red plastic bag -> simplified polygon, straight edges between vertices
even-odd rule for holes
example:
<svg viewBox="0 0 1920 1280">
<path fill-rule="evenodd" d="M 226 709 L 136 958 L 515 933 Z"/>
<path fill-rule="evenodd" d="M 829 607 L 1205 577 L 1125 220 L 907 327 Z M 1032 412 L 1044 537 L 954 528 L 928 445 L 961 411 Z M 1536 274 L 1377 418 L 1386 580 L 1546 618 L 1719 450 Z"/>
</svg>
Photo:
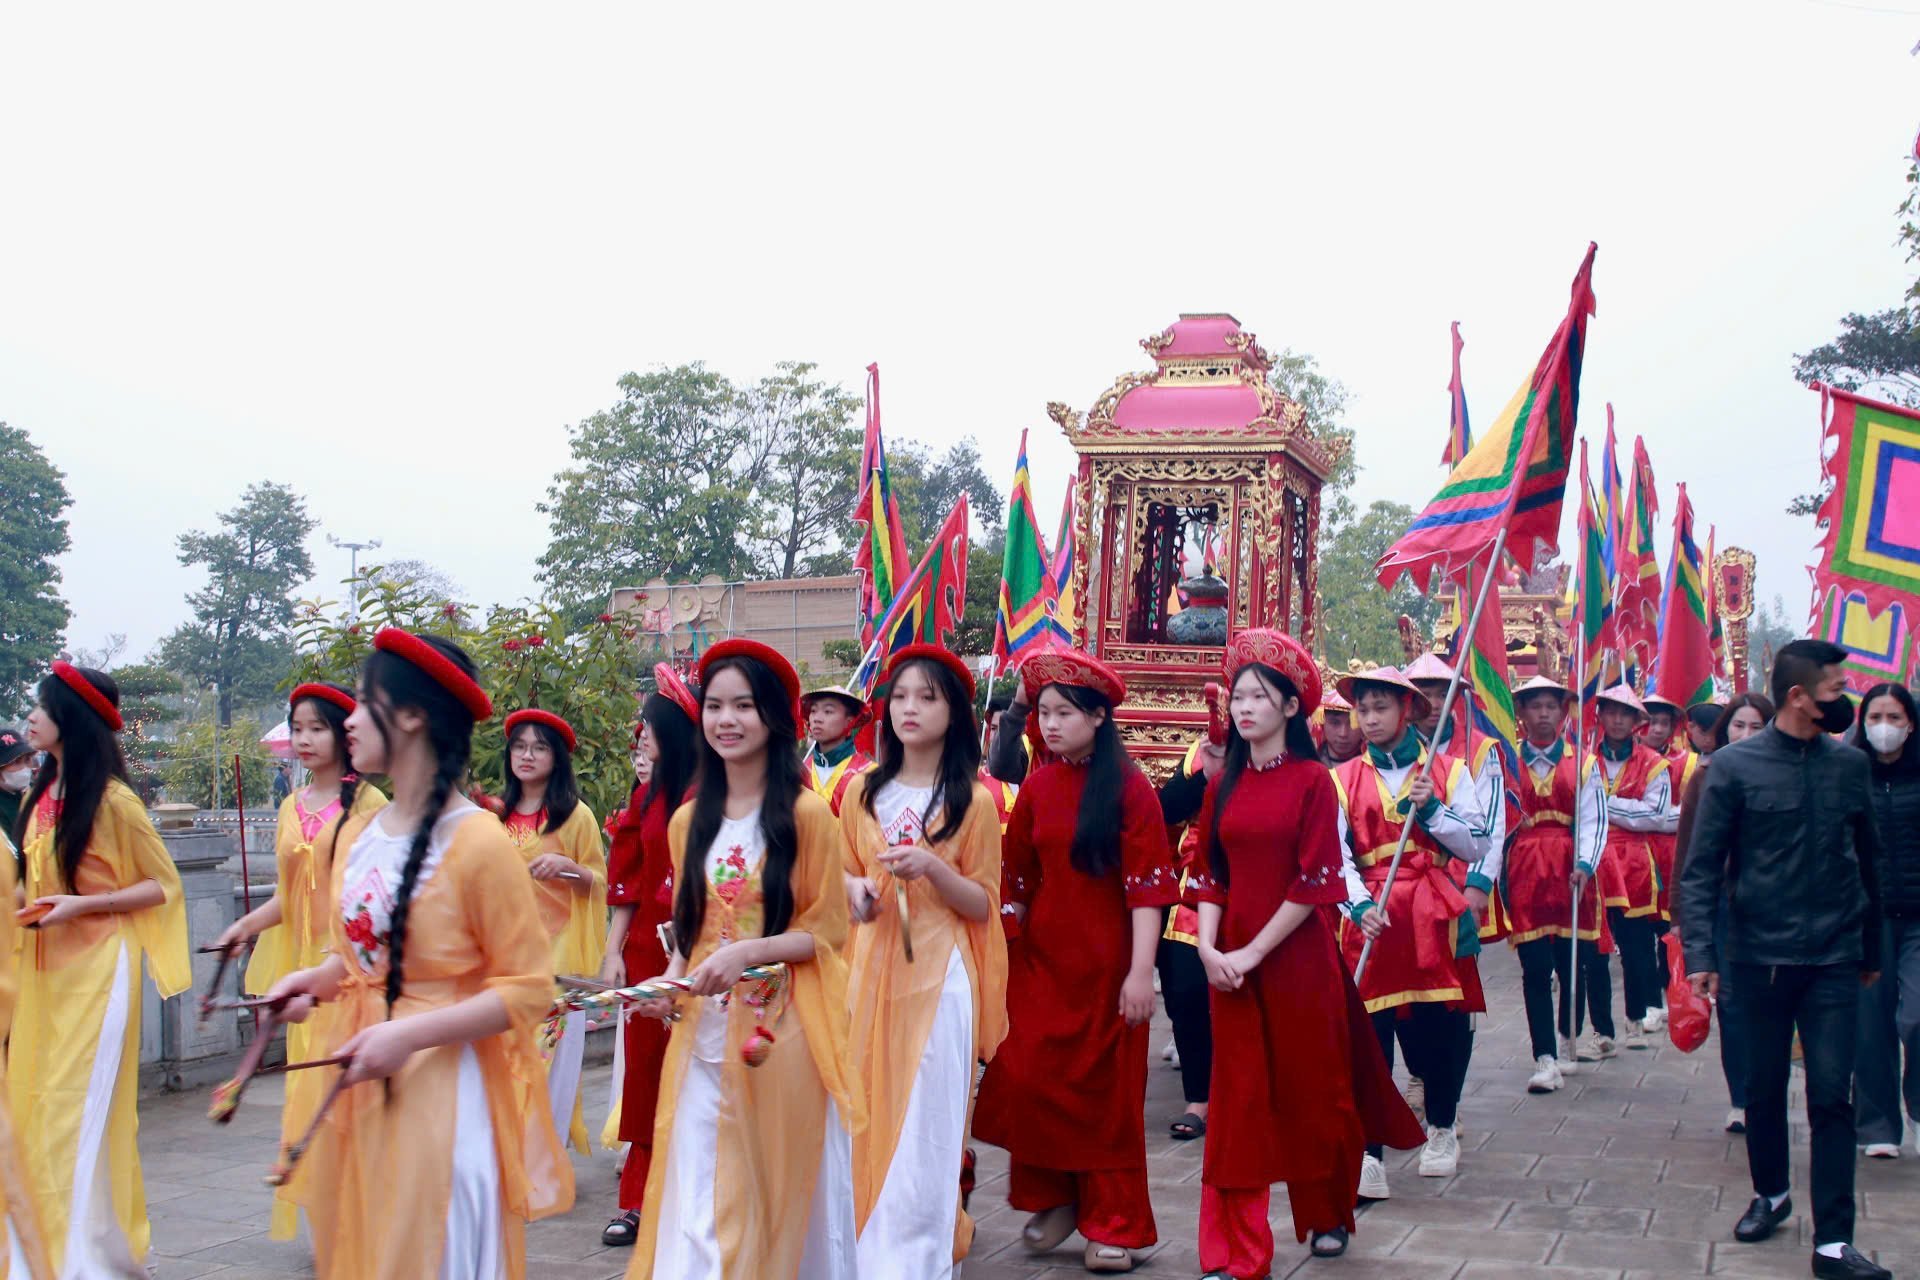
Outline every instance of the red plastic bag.
<svg viewBox="0 0 1920 1280">
<path fill-rule="evenodd" d="M 1695 994 L 1688 980 L 1678 930 L 1670 930 L 1666 940 L 1669 973 L 1666 992 L 1667 1014 L 1667 1027 L 1671 1043 L 1684 1053 L 1690 1053 L 1701 1047 L 1708 1039 L 1712 1010 L 1710 1001 Z"/>
</svg>

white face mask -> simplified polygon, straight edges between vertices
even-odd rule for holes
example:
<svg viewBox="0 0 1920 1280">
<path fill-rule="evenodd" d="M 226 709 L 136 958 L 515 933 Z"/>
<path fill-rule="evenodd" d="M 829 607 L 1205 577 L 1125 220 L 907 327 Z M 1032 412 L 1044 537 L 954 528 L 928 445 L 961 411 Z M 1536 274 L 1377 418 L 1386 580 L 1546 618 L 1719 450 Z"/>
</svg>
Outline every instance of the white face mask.
<svg viewBox="0 0 1920 1280">
<path fill-rule="evenodd" d="M 23 792 L 31 785 L 33 770 L 30 765 L 16 769 L 0 772 L 0 786 L 12 792 Z"/>
<path fill-rule="evenodd" d="M 1905 726 L 1889 722 L 1880 722 L 1866 726 L 1865 734 L 1869 743 L 1875 751 L 1884 754 L 1891 754 L 1899 750 L 1909 735 L 1910 730 Z"/>
</svg>

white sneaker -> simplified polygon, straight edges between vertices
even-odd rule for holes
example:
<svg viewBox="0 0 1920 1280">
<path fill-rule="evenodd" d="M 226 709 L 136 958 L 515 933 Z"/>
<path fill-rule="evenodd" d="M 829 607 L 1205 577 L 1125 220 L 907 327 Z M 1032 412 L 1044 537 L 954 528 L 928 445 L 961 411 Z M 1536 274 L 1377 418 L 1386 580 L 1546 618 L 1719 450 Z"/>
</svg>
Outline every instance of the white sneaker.
<svg viewBox="0 0 1920 1280">
<path fill-rule="evenodd" d="M 1650 1047 L 1646 1036 L 1644 1022 L 1628 1020 L 1625 1025 L 1625 1032 L 1620 1043 L 1629 1050 L 1645 1050 Z"/>
<path fill-rule="evenodd" d="M 1359 1199 L 1378 1201 L 1390 1198 L 1387 1178 L 1382 1160 L 1370 1154 L 1364 1154 L 1357 1192 Z"/>
<path fill-rule="evenodd" d="M 1870 1158 L 1887 1160 L 1896 1159 L 1900 1156 L 1901 1150 L 1898 1144 L 1890 1143 L 1872 1143 L 1864 1145 L 1863 1154 Z"/>
<path fill-rule="evenodd" d="M 1577 1057 L 1580 1062 L 1599 1062 L 1616 1056 L 1618 1046 L 1612 1038 L 1589 1031 L 1580 1041 Z"/>
<path fill-rule="evenodd" d="M 1422 1151 L 1419 1164 L 1419 1174 L 1424 1177 L 1445 1177 L 1454 1175 L 1458 1169 L 1459 1146 L 1457 1130 L 1451 1127 L 1445 1128 L 1436 1126 L 1430 1129 L 1428 1141 Z"/>
<path fill-rule="evenodd" d="M 1550 1055 L 1541 1055 L 1536 1060 L 1536 1069 L 1527 1083 L 1527 1092 L 1535 1094 L 1544 1094 L 1559 1090 L 1564 1083 L 1556 1059 Z"/>
<path fill-rule="evenodd" d="M 1666 1026 L 1666 1012 L 1664 1008 L 1654 1008 L 1648 1010 L 1643 1018 L 1642 1025 L 1645 1031 L 1650 1034 L 1661 1031 Z"/>
<path fill-rule="evenodd" d="M 1424 1081 L 1416 1076 L 1410 1076 L 1404 1094 L 1404 1098 L 1409 1108 L 1418 1114 L 1424 1115 L 1425 1105 L 1425 1096 Z"/>
<path fill-rule="evenodd" d="M 1578 1053 L 1574 1041 L 1569 1037 L 1560 1037 L 1558 1044 L 1558 1055 L 1556 1062 L 1562 1077 L 1576 1075 L 1579 1070 Z"/>
<path fill-rule="evenodd" d="M 1172 1065 L 1177 1070 L 1179 1066 L 1179 1058 L 1176 1041 L 1170 1039 L 1163 1048 L 1161 1055 L 1162 1061 Z"/>
</svg>

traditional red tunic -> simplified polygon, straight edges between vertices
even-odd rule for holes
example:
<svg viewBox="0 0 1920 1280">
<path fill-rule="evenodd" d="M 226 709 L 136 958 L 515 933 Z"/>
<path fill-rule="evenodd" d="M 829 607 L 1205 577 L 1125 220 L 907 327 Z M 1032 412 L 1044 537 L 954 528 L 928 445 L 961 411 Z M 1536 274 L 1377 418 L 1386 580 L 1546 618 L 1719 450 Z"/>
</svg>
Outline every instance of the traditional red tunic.
<svg viewBox="0 0 1920 1280">
<path fill-rule="evenodd" d="M 1146 1158 L 1143 1115 L 1150 1025 L 1128 1026 L 1118 1011 L 1121 988 L 1132 963 L 1132 909 L 1166 907 L 1178 893 L 1157 796 L 1142 772 L 1127 768 L 1118 825 L 1119 868 L 1097 878 L 1075 870 L 1069 857 L 1087 774 L 1083 767 L 1056 762 L 1033 772 L 1020 790 L 1004 845 L 1008 892 L 1029 910 L 1022 942 L 1010 952 L 1007 1004 L 1010 1033 L 986 1072 L 975 1109 L 975 1137 L 1006 1149 L 1017 1166 L 1078 1173 L 1120 1171 L 1136 1174 L 1143 1194 Z M 1153 1241 L 1150 1207 L 1142 1206 L 1146 1220 L 1101 1233 L 1134 1236 L 1105 1242 L 1141 1248 Z"/>
<path fill-rule="evenodd" d="M 1566 938 L 1572 923 L 1571 875 L 1574 863 L 1573 823 L 1576 791 L 1575 756 L 1568 750 L 1544 779 L 1525 767 L 1516 788 L 1521 820 L 1506 857 L 1502 890 L 1510 925 L 1509 942 L 1516 946 L 1542 936 Z M 1596 877 L 1583 897 L 1579 935 L 1582 940 L 1598 940 L 1601 928 Z M 1589 757 L 1581 778 L 1590 779 L 1596 766 Z M 1584 813 L 1585 822 L 1604 822 L 1604 814 Z"/>
<path fill-rule="evenodd" d="M 872 757 L 857 749 L 851 755 L 823 775 L 811 759 L 805 761 L 808 785 L 828 803 L 834 815 L 838 815 L 847 789 L 853 778 L 873 768 L 876 763 Z"/>
<path fill-rule="evenodd" d="M 1353 1229 L 1353 1192 L 1366 1142 L 1406 1149 L 1421 1145 L 1426 1136 L 1395 1088 L 1360 1000 L 1322 912 L 1312 913 L 1232 992 L 1210 991 L 1215 1053 L 1203 1181 L 1211 1187 L 1263 1189 L 1276 1181 L 1289 1183 L 1297 1237 L 1336 1226 Z M 1221 816 L 1215 813 L 1216 788 L 1210 786 L 1196 829 L 1204 852 L 1217 819 L 1230 874 L 1227 886 L 1210 876 L 1205 852 L 1191 882 L 1200 901 L 1224 907 L 1215 945 L 1224 953 L 1250 943 L 1284 903 L 1337 904 L 1346 898 L 1336 820 L 1337 797 L 1330 774 L 1316 761 L 1284 759 L 1273 768 L 1243 771 Z"/>
<path fill-rule="evenodd" d="M 995 778 L 983 768 L 978 772 L 977 779 L 993 799 L 1003 841 L 1009 825 L 1020 787 Z M 1006 941 L 1011 942 L 1019 936 L 1021 926 L 1008 901 L 1006 871 L 1003 862 L 1001 884 L 1001 921 Z"/>
<path fill-rule="evenodd" d="M 1671 896 L 1677 835 L 1673 833 L 1655 832 L 1647 835 L 1659 874 L 1658 910 L 1661 920 L 1672 920 Z M 1668 764 L 1674 807 L 1678 809 L 1686 793 L 1687 786 L 1699 764 L 1701 757 L 1682 743 L 1678 749 L 1663 756 Z"/>
<path fill-rule="evenodd" d="M 1390 924 L 1373 945 L 1358 989 L 1369 1013 L 1417 1002 L 1438 1002 L 1465 1008 L 1479 992 L 1477 977 L 1457 956 L 1459 920 L 1468 907 L 1457 883 L 1439 866 L 1446 858 L 1438 843 L 1416 822 L 1385 905 Z M 1364 753 L 1331 771 L 1346 818 L 1354 860 L 1369 896 L 1379 902 L 1404 821 L 1377 768 Z M 1431 772 L 1435 798 L 1442 804 L 1472 783 L 1462 762 L 1443 755 L 1436 759 Z M 1360 928 L 1346 921 L 1340 932 L 1348 972 L 1357 965 L 1366 943 Z"/>
<path fill-rule="evenodd" d="M 1651 834 L 1629 830 L 1618 823 L 1610 823 L 1600 876 L 1605 906 L 1623 908 L 1628 917 L 1652 916 L 1659 911 L 1659 875 Z M 1637 800 L 1645 798 L 1652 783 L 1669 767 L 1664 757 L 1636 741 L 1629 756 L 1606 786 L 1608 799 Z M 1595 765 L 1605 775 L 1604 765 L 1595 757 Z"/>
<path fill-rule="evenodd" d="M 614 838 L 610 865 L 609 904 L 635 908 L 621 952 L 629 985 L 665 973 L 669 959 L 659 940 L 659 925 L 671 921 L 674 875 L 668 843 L 668 825 L 676 806 L 661 800 L 643 806 L 644 792 L 637 791 Z M 631 1144 L 621 1178 L 620 1208 L 634 1211 L 641 1209 L 650 1161 L 661 1066 L 669 1036 L 669 1023 L 631 1014 L 624 1020 L 623 1075 L 619 1138 Z"/>
</svg>

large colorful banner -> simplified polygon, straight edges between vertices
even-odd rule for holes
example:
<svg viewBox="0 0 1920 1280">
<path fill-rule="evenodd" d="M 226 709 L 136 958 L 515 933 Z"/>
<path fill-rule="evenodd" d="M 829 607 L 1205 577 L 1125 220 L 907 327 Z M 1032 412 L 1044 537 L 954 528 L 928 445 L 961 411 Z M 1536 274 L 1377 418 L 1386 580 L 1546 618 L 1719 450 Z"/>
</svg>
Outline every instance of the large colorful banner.
<svg viewBox="0 0 1920 1280">
<path fill-rule="evenodd" d="M 1905 683 L 1914 673 L 1913 618 L 1920 613 L 1920 413 L 1837 389 L 1822 387 L 1824 474 L 1831 488 L 1818 513 L 1822 530 L 1821 563 L 1813 569 L 1815 632 L 1849 649 L 1849 686 L 1858 693 L 1883 680 Z"/>
</svg>

